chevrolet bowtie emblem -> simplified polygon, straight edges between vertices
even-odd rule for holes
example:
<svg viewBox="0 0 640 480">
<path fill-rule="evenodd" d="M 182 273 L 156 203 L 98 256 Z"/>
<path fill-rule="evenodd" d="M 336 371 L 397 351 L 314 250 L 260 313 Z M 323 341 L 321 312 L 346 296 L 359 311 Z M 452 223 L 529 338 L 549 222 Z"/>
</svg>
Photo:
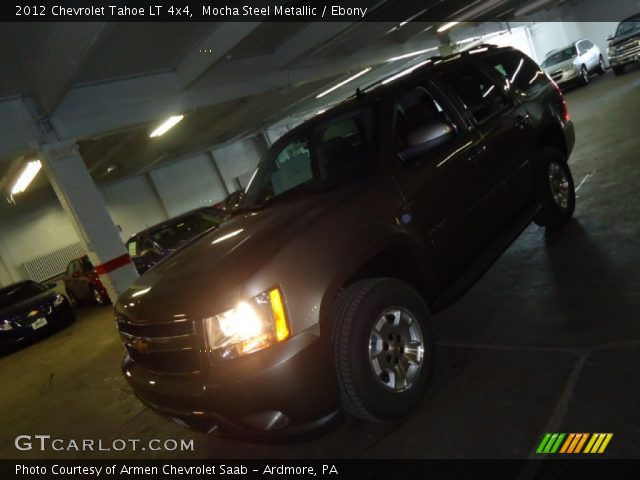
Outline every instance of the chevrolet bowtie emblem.
<svg viewBox="0 0 640 480">
<path fill-rule="evenodd" d="M 31 318 L 39 314 L 38 310 L 33 310 L 28 313 L 28 318 Z"/>
</svg>

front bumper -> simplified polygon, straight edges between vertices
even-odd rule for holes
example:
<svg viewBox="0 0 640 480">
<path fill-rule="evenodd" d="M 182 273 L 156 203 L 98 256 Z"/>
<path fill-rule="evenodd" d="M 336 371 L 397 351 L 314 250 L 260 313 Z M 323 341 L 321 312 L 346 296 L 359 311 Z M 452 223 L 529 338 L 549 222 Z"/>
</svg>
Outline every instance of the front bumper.
<svg viewBox="0 0 640 480">
<path fill-rule="evenodd" d="M 622 54 L 610 55 L 609 60 L 612 67 L 616 67 L 625 65 L 636 62 L 640 62 L 640 44 L 638 46 L 627 50 Z"/>
<path fill-rule="evenodd" d="M 157 374 L 136 363 L 129 355 L 125 356 L 122 367 L 124 374 L 137 396 L 154 411 L 193 428 L 227 436 L 237 436 L 254 438 L 292 436 L 320 428 L 335 419 L 339 410 L 339 394 L 332 364 L 325 348 L 317 335 L 304 332 L 280 344 L 244 357 L 217 362 L 199 374 Z"/>
<path fill-rule="evenodd" d="M 548 74 L 554 82 L 558 85 L 565 85 L 578 80 L 580 78 L 580 74 L 579 70 L 573 69 L 569 69 L 565 70 L 551 70 L 547 71 Z"/>
<path fill-rule="evenodd" d="M 65 325 L 71 323 L 75 318 L 75 314 L 72 308 L 66 300 L 62 305 L 54 309 L 46 316 L 47 324 L 42 327 L 35 330 L 29 325 L 17 327 L 12 330 L 4 332 L 0 332 L 0 351 L 5 352 L 10 352 L 29 342 L 43 337 Z"/>
</svg>

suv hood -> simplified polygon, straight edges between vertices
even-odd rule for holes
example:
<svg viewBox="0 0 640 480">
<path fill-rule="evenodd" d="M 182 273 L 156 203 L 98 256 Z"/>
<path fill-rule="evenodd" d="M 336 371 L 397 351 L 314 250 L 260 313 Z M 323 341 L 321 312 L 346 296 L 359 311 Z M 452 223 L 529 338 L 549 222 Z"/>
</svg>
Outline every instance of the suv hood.
<svg viewBox="0 0 640 480">
<path fill-rule="evenodd" d="M 544 71 L 548 73 L 554 72 L 560 70 L 567 70 L 574 67 L 574 64 L 575 58 L 571 59 L 569 59 L 554 65 L 546 67 L 544 67 Z"/>
<path fill-rule="evenodd" d="M 640 29 L 631 32 L 627 34 L 616 37 L 609 41 L 609 46 L 616 46 L 625 42 L 629 40 L 629 39 L 638 38 L 640 39 Z"/>
<path fill-rule="evenodd" d="M 143 275 L 119 298 L 116 309 L 134 322 L 166 321 L 172 318 L 201 318 L 216 314 L 229 308 L 238 300 L 243 283 L 248 279 L 269 259 L 301 231 L 322 216 L 336 208 L 350 189 L 345 189 L 276 203 L 262 210 L 239 214 L 183 249 L 179 250 Z"/>
</svg>

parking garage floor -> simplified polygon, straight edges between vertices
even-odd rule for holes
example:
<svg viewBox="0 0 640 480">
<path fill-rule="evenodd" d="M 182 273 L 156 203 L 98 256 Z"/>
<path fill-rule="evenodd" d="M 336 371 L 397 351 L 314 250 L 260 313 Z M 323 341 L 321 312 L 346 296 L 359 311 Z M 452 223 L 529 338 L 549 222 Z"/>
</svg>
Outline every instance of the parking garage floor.
<svg viewBox="0 0 640 480">
<path fill-rule="evenodd" d="M 267 457 L 274 458 L 323 457 L 499 458 L 532 456 L 543 432 L 612 432 L 614 436 L 605 453 L 606 457 L 634 457 L 640 452 L 640 383 L 637 371 L 640 360 L 640 134 L 640 68 L 617 78 L 612 73 L 592 78 L 592 84 L 566 93 L 578 136 L 570 163 L 579 190 L 575 220 L 560 232 L 549 232 L 532 224 L 493 267 L 461 300 L 434 319 L 438 342 L 438 362 L 431 387 L 418 409 L 405 422 L 390 426 L 346 422 L 316 439 L 294 444 L 256 445 L 201 435 L 185 429 L 150 412 L 137 401 L 118 370 L 123 351 L 109 308 L 79 308 L 77 322 L 47 339 L 0 359 L 0 456 L 4 458 L 81 457 Z M 13 445 L 15 435 L 40 433 L 63 439 L 165 438 L 194 439 L 194 452 L 18 452 Z"/>
</svg>

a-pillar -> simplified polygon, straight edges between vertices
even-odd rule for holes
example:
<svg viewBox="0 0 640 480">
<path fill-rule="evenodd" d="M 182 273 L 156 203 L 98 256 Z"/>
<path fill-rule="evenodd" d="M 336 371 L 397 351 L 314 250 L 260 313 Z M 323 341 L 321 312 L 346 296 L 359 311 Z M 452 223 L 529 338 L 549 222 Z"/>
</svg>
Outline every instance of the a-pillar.
<svg viewBox="0 0 640 480">
<path fill-rule="evenodd" d="M 61 142 L 53 144 L 48 144 L 41 147 L 44 170 L 62 206 L 72 221 L 74 227 L 112 302 L 139 276 L 126 250 L 117 228 L 114 224 L 107 210 L 104 200 L 89 173 L 75 143 L 71 142 Z"/>
</svg>

